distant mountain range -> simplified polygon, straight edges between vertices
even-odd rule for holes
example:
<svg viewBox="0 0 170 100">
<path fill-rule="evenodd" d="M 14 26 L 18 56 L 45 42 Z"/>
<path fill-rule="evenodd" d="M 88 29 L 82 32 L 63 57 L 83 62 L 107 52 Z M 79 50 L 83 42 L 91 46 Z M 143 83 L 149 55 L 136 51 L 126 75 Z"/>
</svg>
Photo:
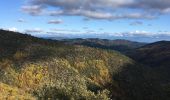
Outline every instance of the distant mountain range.
<svg viewBox="0 0 170 100">
<path fill-rule="evenodd" d="M 92 38 L 84 39 L 79 38 L 75 39 L 64 39 L 60 41 L 62 41 L 66 44 L 73 45 L 81 45 L 85 46 L 98 48 L 105 49 L 114 50 L 118 51 L 122 53 L 125 53 L 140 47 L 145 45 L 148 43 L 137 42 L 126 40 L 121 39 L 111 40 L 106 39 Z"/>
<path fill-rule="evenodd" d="M 71 39 L 80 38 L 84 39 L 91 38 L 96 38 L 103 39 L 114 40 L 119 39 L 124 40 L 135 41 L 140 42 L 153 43 L 153 42 L 165 40 L 170 41 L 170 35 L 159 34 L 154 36 L 150 35 L 152 36 L 146 35 L 134 35 L 130 36 L 128 35 L 120 36 L 116 36 L 116 32 L 115 34 L 99 33 L 101 34 L 92 33 L 88 33 L 74 34 L 58 33 L 47 33 L 49 34 L 41 35 L 36 35 L 36 37 L 49 38 L 50 40 L 50 38 L 54 40 L 59 40 L 57 39 L 61 40 L 61 38 L 64 39 Z"/>
</svg>

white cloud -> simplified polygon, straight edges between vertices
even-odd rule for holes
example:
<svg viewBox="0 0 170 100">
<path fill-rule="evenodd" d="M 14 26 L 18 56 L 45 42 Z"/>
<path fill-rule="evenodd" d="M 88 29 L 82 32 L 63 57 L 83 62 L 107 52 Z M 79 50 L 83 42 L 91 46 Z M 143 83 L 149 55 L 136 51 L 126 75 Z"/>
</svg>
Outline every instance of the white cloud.
<svg viewBox="0 0 170 100">
<path fill-rule="evenodd" d="M 133 26 L 143 25 L 143 22 L 139 21 L 133 21 L 135 22 L 131 22 L 130 25 Z"/>
<path fill-rule="evenodd" d="M 43 7 L 40 5 L 25 5 L 27 6 L 22 6 L 21 10 L 27 13 L 35 16 L 36 15 L 41 15 L 43 12 Z"/>
<path fill-rule="evenodd" d="M 20 18 L 21 19 L 16 20 L 21 23 L 26 22 L 24 19 Z"/>
<path fill-rule="evenodd" d="M 151 36 L 155 34 L 150 32 L 145 31 L 141 31 L 137 30 L 135 31 L 134 31 L 127 33 L 128 35 L 133 36 Z"/>
<path fill-rule="evenodd" d="M 115 37 L 150 37 L 158 35 L 158 34 L 146 31 L 143 31 L 138 30 L 134 31 L 122 32 L 114 32 L 116 33 L 106 32 L 100 34 L 103 34 Z"/>
<path fill-rule="evenodd" d="M 17 32 L 19 30 L 17 29 L 18 28 L 12 27 L 7 29 L 10 31 Z"/>
<path fill-rule="evenodd" d="M 58 20 L 52 20 L 48 21 L 48 24 L 60 24 L 64 22 L 60 19 L 56 19 Z"/>
<path fill-rule="evenodd" d="M 109 20 L 124 19 L 153 19 L 157 17 L 146 13 L 136 13 L 120 14 L 113 14 L 109 12 L 101 12 L 95 11 L 83 10 L 79 9 L 77 10 L 73 10 L 57 11 L 53 11 L 48 13 L 52 16 L 66 15 L 64 16 L 76 16 L 74 15 L 79 16 L 83 16 L 89 19 L 105 19 Z"/>
<path fill-rule="evenodd" d="M 32 29 L 26 29 L 25 32 L 28 33 L 39 33 L 43 32 L 43 30 L 39 28 L 36 28 Z"/>
<path fill-rule="evenodd" d="M 79 33 L 80 31 L 79 30 L 69 29 L 65 29 L 53 28 L 54 29 L 50 29 L 50 31 L 57 32 L 62 32 L 75 33 Z"/>
</svg>

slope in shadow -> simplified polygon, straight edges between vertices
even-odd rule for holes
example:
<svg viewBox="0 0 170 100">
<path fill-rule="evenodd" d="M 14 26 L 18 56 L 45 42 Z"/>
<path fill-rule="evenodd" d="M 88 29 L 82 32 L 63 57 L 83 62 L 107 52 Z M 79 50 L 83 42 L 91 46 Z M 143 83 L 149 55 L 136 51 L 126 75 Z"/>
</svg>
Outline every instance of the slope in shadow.
<svg viewBox="0 0 170 100">
<path fill-rule="evenodd" d="M 124 94 L 124 98 L 122 95 L 118 100 L 169 100 L 170 98 L 170 97 L 167 92 L 163 90 L 162 86 L 160 85 L 159 81 L 154 80 L 155 76 L 155 72 L 151 69 L 145 66 L 135 63 L 133 64 L 128 64 L 124 65 L 123 69 L 118 73 L 114 74 L 113 75 L 113 80 L 117 81 L 119 83 L 119 87 L 124 91 L 123 96 Z"/>
</svg>

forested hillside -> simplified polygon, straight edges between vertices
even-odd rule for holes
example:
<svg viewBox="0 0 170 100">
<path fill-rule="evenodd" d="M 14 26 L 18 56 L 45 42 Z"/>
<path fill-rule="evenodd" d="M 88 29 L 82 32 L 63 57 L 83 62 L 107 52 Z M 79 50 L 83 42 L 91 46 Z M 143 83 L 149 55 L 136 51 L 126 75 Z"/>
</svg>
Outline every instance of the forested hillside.
<svg viewBox="0 0 170 100">
<path fill-rule="evenodd" d="M 41 39 L 24 34 L 13 32 L 8 31 L 0 30 L 0 92 L 0 99 L 14 100 L 18 99 L 23 100 L 25 99 L 30 100 L 57 100 L 55 99 L 64 100 L 111 100 L 109 99 L 118 100 L 168 100 L 169 96 L 165 94 L 165 92 L 158 84 L 151 80 L 151 76 L 156 73 L 152 73 L 151 68 L 138 63 L 126 56 L 116 51 L 96 48 L 93 48 L 80 45 L 69 45 L 59 41 Z"/>
</svg>

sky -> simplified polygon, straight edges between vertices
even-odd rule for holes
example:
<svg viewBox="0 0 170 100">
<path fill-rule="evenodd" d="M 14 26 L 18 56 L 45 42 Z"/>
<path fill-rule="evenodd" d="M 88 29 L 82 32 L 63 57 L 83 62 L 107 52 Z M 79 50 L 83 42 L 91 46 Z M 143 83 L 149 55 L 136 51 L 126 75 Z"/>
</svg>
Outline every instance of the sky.
<svg viewBox="0 0 170 100">
<path fill-rule="evenodd" d="M 16 31 L 24 33 L 31 34 L 35 36 L 48 37 L 55 37 L 78 38 L 95 38 L 118 39 L 124 39 L 143 42 L 151 42 L 163 40 L 170 40 L 170 0 L 2 0 L 0 3 L 0 13 L 1 11 L 0 20 L 0 28 L 12 31 Z"/>
</svg>

